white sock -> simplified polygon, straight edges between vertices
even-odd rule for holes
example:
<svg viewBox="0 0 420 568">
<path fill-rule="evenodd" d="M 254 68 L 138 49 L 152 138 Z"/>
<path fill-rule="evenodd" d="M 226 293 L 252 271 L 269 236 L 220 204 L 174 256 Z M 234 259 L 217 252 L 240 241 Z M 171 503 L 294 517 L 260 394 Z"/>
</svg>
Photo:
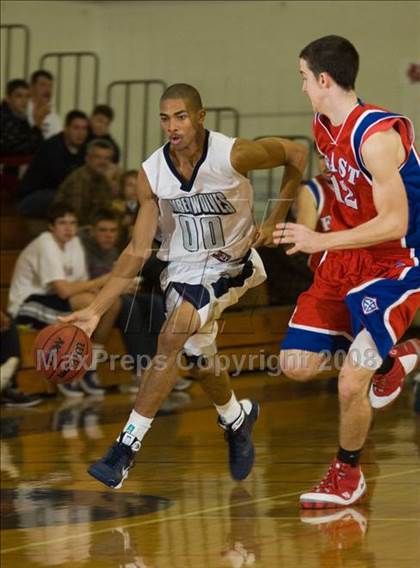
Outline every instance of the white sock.
<svg viewBox="0 0 420 568">
<path fill-rule="evenodd" d="M 215 405 L 217 411 L 219 415 L 225 424 L 232 424 L 240 415 L 242 411 L 242 407 L 237 400 L 235 395 L 233 391 L 230 400 L 226 404 L 222 405 Z"/>
<path fill-rule="evenodd" d="M 122 431 L 123 435 L 121 442 L 130 445 L 135 437 L 140 442 L 142 441 L 145 435 L 150 428 L 154 418 L 148 418 L 143 416 L 138 413 L 133 409 L 125 426 Z M 120 436 L 116 439 L 119 440 Z"/>
</svg>

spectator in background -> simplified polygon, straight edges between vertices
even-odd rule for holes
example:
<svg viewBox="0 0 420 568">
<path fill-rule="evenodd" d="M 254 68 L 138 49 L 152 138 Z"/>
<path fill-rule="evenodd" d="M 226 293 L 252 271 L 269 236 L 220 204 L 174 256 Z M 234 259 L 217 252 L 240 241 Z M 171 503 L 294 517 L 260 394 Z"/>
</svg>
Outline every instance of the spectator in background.
<svg viewBox="0 0 420 568">
<path fill-rule="evenodd" d="M 16 376 L 20 361 L 20 346 L 18 333 L 14 322 L 7 314 L 0 310 L 0 331 L 1 335 L 0 350 L 0 381 L 1 403 L 7 406 L 26 407 L 35 406 L 41 402 L 40 397 L 24 395 L 17 387 Z"/>
<path fill-rule="evenodd" d="M 54 80 L 53 76 L 49 71 L 43 70 L 38 70 L 32 73 L 30 80 L 30 96 L 27 111 L 28 120 L 31 125 L 35 125 L 34 114 L 38 108 L 45 108 L 49 111 L 45 116 L 42 122 L 41 127 L 43 138 L 47 139 L 61 132 L 62 128 L 61 120 L 57 113 L 52 109 L 53 84 Z"/>
<path fill-rule="evenodd" d="M 82 227 L 78 232 L 85 250 L 88 273 L 90 278 L 96 278 L 108 273 L 119 256 L 119 252 L 116 247 L 119 231 L 119 215 L 111 209 L 107 208 L 100 208 L 95 211 L 91 219 L 91 226 L 87 227 Z"/>
<path fill-rule="evenodd" d="M 22 215 L 28 217 L 43 218 L 47 216 L 48 209 L 54 198 L 58 188 L 65 178 L 75 169 L 84 164 L 85 146 L 88 130 L 88 119 L 85 113 L 78 110 L 73 110 L 66 115 L 64 131 L 43 142 L 20 183 L 18 191 L 18 212 Z"/>
<path fill-rule="evenodd" d="M 139 209 L 139 205 L 137 193 L 137 182 L 138 170 L 128 170 L 121 176 L 120 193 L 120 198 L 113 201 L 112 207 L 121 214 L 122 218 L 121 220 L 122 230 L 121 238 L 122 248 L 127 244 L 132 235 L 132 231 L 137 214 Z"/>
<path fill-rule="evenodd" d="M 114 111 L 109 105 L 102 104 L 95 107 L 90 118 L 90 124 L 88 141 L 90 141 L 98 138 L 107 140 L 113 145 L 114 152 L 112 161 L 117 164 L 120 159 L 120 150 L 118 145 L 109 132 L 111 124 L 114 118 Z"/>
<path fill-rule="evenodd" d="M 30 124 L 26 116 L 29 97 L 29 86 L 26 81 L 19 79 L 8 81 L 6 88 L 6 96 L 0 106 L 0 156 L 8 156 L 25 155 L 29 156 L 34 155 L 43 142 L 41 127 L 43 121 L 48 112 L 47 106 L 39 106 L 34 108 L 33 119 L 33 125 Z"/>
<path fill-rule="evenodd" d="M 104 139 L 96 139 L 89 142 L 86 150 L 85 165 L 72 172 L 61 184 L 55 196 L 55 202 L 67 203 L 75 212 L 81 226 L 89 224 L 92 212 L 101 207 L 106 207 L 111 205 L 113 197 L 112 179 L 114 174 L 115 167 L 112 162 L 113 148 L 110 142 Z"/>
<path fill-rule="evenodd" d="M 137 366 L 137 362 L 141 360 L 145 364 L 152 359 L 156 352 L 158 335 L 165 318 L 163 298 L 161 294 L 159 282 L 160 274 L 166 264 L 155 257 L 151 256 L 143 268 L 141 280 L 134 278 L 131 290 L 121 296 L 122 306 L 117 322 L 122 334 L 127 351 L 136 364 L 131 385 L 121 385 L 121 390 L 131 392 L 138 392 L 138 381 L 137 377 L 141 375 L 142 365 Z M 91 228 L 84 228 L 79 232 L 85 250 L 90 278 L 98 278 L 110 272 L 119 255 L 117 244 L 119 233 L 119 215 L 111 209 L 100 209 L 94 214 Z M 179 376 L 175 385 L 175 390 L 183 390 L 191 385 L 190 381 Z"/>
<path fill-rule="evenodd" d="M 89 279 L 84 251 L 77 233 L 77 218 L 73 210 L 64 204 L 58 204 L 51 207 L 49 214 L 49 231 L 44 232 L 35 239 L 20 253 L 13 274 L 9 295 L 8 312 L 16 319 L 16 323 L 39 329 L 56 322 L 58 316 L 90 303 L 94 296 L 107 280 L 107 275 L 94 279 Z M 79 385 L 75 382 L 58 386 L 59 391 L 66 396 L 77 397 L 84 396 L 80 388 L 88 394 L 103 394 L 103 389 L 99 388 L 96 373 L 96 365 L 97 359 L 120 311 L 121 301 L 117 299 L 101 320 L 94 336 L 92 369 L 82 378 Z"/>
</svg>

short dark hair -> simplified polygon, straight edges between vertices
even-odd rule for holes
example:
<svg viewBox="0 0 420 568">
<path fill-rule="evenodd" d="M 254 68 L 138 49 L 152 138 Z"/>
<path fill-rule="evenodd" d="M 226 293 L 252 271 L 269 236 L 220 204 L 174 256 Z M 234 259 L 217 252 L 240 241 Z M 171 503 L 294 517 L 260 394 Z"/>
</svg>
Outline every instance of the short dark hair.
<svg viewBox="0 0 420 568">
<path fill-rule="evenodd" d="M 120 217 L 118 213 L 112 209 L 108 208 L 101 208 L 97 209 L 92 213 L 90 221 L 91 221 L 91 225 L 95 225 L 102 221 L 111 221 L 116 222 L 118 225 L 120 221 Z"/>
<path fill-rule="evenodd" d="M 310 43 L 300 52 L 299 57 L 305 60 L 309 68 L 317 78 L 323 72 L 327 72 L 341 88 L 348 91 L 354 89 L 359 66 L 359 55 L 356 49 L 350 41 L 343 37 L 334 35 L 329 35 L 316 40 Z"/>
<path fill-rule="evenodd" d="M 197 89 L 189 84 L 181 83 L 170 85 L 166 90 L 165 90 L 160 99 L 161 104 L 164 100 L 173 99 L 181 99 L 189 102 L 194 110 L 199 110 L 203 108 L 203 105 L 201 97 Z"/>
<path fill-rule="evenodd" d="M 8 82 L 6 86 L 6 95 L 8 96 L 12 96 L 13 92 L 20 88 L 29 89 L 29 85 L 28 84 L 25 80 L 21 79 L 15 79 L 8 81 Z"/>
<path fill-rule="evenodd" d="M 74 208 L 70 205 L 64 202 L 58 202 L 52 204 L 48 211 L 47 219 L 52 226 L 58 218 L 63 217 L 68 214 L 74 215 L 77 220 L 77 214 Z"/>
<path fill-rule="evenodd" d="M 88 119 L 87 115 L 83 112 L 79 110 L 75 109 L 70 111 L 66 114 L 65 121 L 65 127 L 69 126 L 74 120 L 79 119 L 83 119 L 87 121 L 88 121 Z"/>
<path fill-rule="evenodd" d="M 53 74 L 48 71 L 43 69 L 40 69 L 33 72 L 30 77 L 30 84 L 33 85 L 37 82 L 39 78 L 45 78 L 51 81 L 55 81 L 54 80 Z"/>
<path fill-rule="evenodd" d="M 97 115 L 102 115 L 109 119 L 111 121 L 113 121 L 114 117 L 114 111 L 110 106 L 103 104 L 99 104 L 97 105 L 96 105 L 92 113 L 92 116 Z"/>
<path fill-rule="evenodd" d="M 86 148 L 86 153 L 89 153 L 92 149 L 96 148 L 105 149 L 112 151 L 113 154 L 114 152 L 114 147 L 110 141 L 106 139 L 102 138 L 98 138 L 91 140 L 88 144 Z"/>
<path fill-rule="evenodd" d="M 123 173 L 121 177 L 121 181 L 123 186 L 126 180 L 127 179 L 131 177 L 136 177 L 137 179 L 138 174 L 138 170 L 132 169 L 133 170 L 128 170 Z"/>
</svg>

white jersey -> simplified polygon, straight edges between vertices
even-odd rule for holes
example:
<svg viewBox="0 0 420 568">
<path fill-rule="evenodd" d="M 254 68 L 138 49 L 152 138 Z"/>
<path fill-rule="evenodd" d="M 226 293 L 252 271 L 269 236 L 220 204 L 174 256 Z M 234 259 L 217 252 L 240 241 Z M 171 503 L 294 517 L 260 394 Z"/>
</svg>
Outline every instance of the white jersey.
<svg viewBox="0 0 420 568">
<path fill-rule="evenodd" d="M 203 263 L 208 266 L 239 260 L 247 253 L 254 228 L 253 211 L 253 191 L 250 181 L 232 168 L 230 157 L 235 140 L 220 133 L 206 130 L 206 136 L 202 155 L 195 167 L 190 181 L 187 183 L 177 171 L 171 159 L 168 143 L 157 150 L 142 164 L 153 192 L 157 196 L 160 210 L 160 227 L 162 242 L 158 255 L 159 259 L 185 263 Z"/>
</svg>

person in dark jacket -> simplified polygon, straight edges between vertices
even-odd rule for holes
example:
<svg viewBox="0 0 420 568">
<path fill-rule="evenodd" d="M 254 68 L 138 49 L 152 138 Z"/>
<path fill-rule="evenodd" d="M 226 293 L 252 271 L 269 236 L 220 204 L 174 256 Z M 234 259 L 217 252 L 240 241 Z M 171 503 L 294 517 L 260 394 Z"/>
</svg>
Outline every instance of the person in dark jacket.
<svg viewBox="0 0 420 568">
<path fill-rule="evenodd" d="M 65 178 L 75 169 L 84 165 L 85 147 L 88 131 L 88 119 L 85 113 L 74 109 L 66 115 L 64 130 L 58 134 L 43 142 L 20 183 L 18 190 L 18 212 L 22 215 L 28 217 L 45 218 L 49 207 L 54 198 L 56 191 Z"/>
<path fill-rule="evenodd" d="M 100 138 L 109 141 L 112 145 L 114 149 L 113 162 L 117 164 L 120 159 L 120 150 L 118 145 L 109 132 L 110 126 L 114 118 L 114 111 L 109 105 L 99 104 L 101 105 L 96 105 L 91 115 L 90 121 L 88 141 Z"/>
<path fill-rule="evenodd" d="M 34 154 L 42 144 L 43 138 L 41 128 L 42 123 L 45 117 L 48 113 L 48 107 L 45 105 L 38 105 L 33 107 L 33 119 L 34 123 L 31 127 L 26 115 L 29 98 L 29 86 L 27 82 L 21 79 L 15 79 L 8 82 L 6 88 L 6 96 L 0 106 L 0 156 L 18 156 L 16 155 L 30 156 Z"/>
</svg>

